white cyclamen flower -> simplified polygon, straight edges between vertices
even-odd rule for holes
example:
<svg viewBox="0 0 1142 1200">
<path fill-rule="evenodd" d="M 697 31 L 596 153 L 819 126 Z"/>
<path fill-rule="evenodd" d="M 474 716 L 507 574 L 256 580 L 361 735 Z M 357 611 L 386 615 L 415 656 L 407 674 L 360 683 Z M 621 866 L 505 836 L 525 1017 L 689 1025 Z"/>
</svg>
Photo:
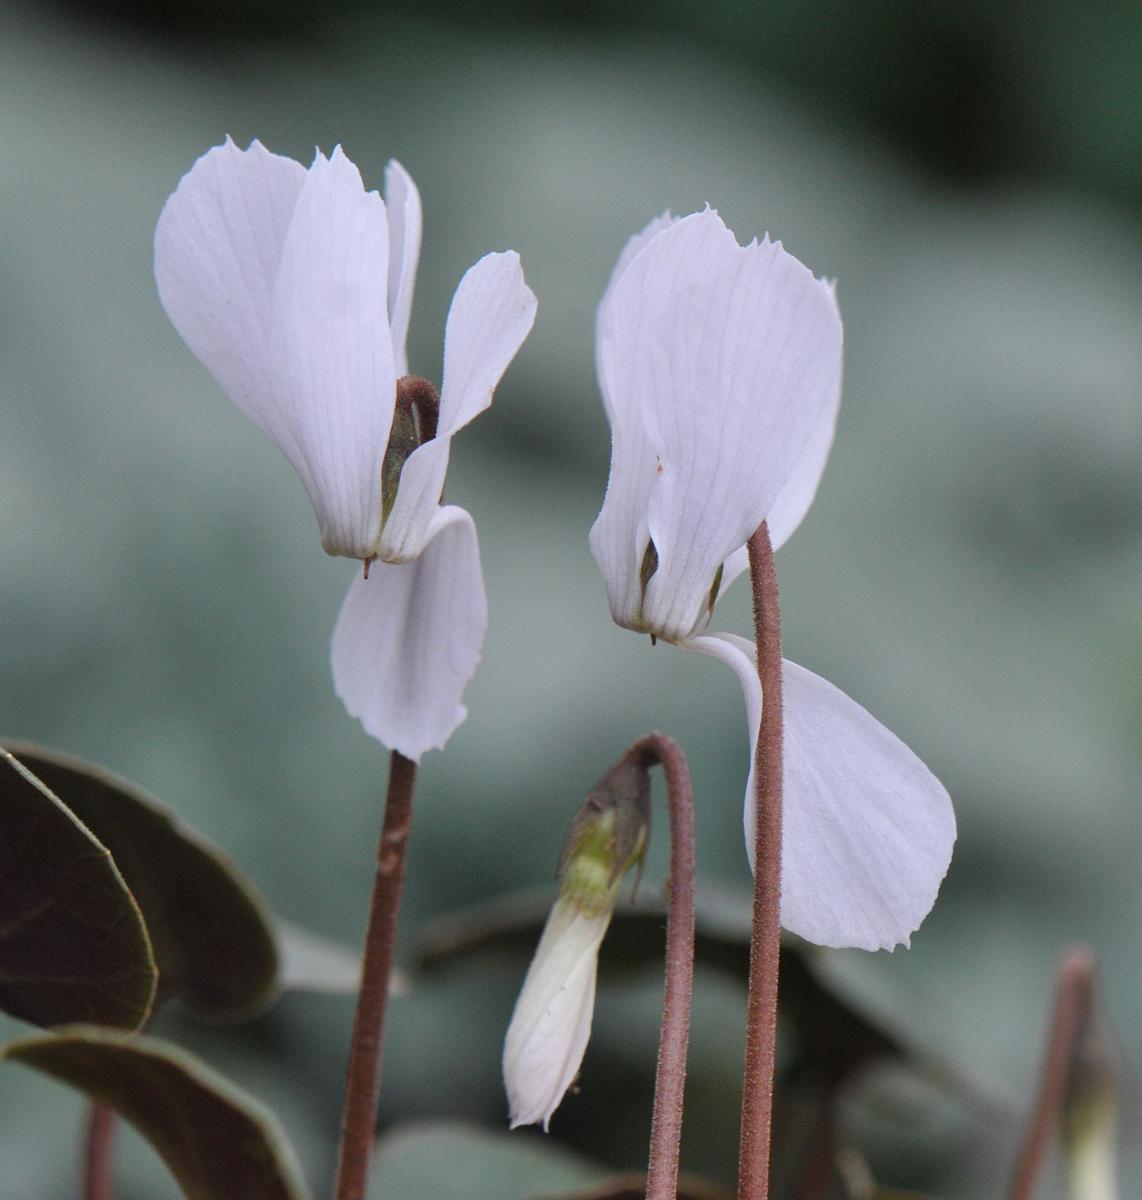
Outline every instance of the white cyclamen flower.
<svg viewBox="0 0 1142 1200">
<path fill-rule="evenodd" d="M 682 218 L 660 217 L 627 244 L 600 305 L 597 323 L 597 367 L 612 432 L 611 471 L 604 503 L 590 538 L 617 624 L 715 656 L 733 668 L 741 680 L 756 746 L 762 702 L 752 643 L 727 635 L 703 633 L 718 597 L 747 566 L 746 541 L 765 519 L 775 549 L 793 532 L 812 503 L 831 445 L 840 400 L 842 329 L 834 288 L 769 239 L 742 248 L 714 210 Z M 949 796 L 918 758 L 861 707 L 816 675 L 785 663 L 785 784 L 781 914 L 784 927 L 819 944 L 877 949 L 906 942 L 931 908 L 950 859 L 956 829 Z M 746 843 L 752 861 L 754 792 L 751 772 L 745 812 Z"/>
<path fill-rule="evenodd" d="M 488 254 L 466 273 L 455 294 L 446 324 L 443 376 L 435 436 L 423 427 L 424 414 L 407 412 L 398 432 L 398 382 L 407 377 L 406 340 L 421 237 L 421 201 L 413 181 L 395 160 L 385 170 L 385 199 L 365 189 L 358 171 L 338 147 L 328 159 L 319 152 L 309 170 L 254 143 L 244 152 L 228 140 L 199 159 L 166 203 L 155 234 L 155 271 L 161 301 L 178 332 L 232 400 L 283 452 L 297 471 L 313 504 L 326 552 L 364 561 L 345 598 L 332 643 L 336 692 L 369 733 L 413 760 L 443 744 L 467 714 L 460 698 L 478 663 L 486 622 L 486 603 L 474 523 L 462 507 L 440 505 L 452 436 L 490 404 L 494 388 L 533 324 L 536 305 L 515 253 Z"/>
</svg>

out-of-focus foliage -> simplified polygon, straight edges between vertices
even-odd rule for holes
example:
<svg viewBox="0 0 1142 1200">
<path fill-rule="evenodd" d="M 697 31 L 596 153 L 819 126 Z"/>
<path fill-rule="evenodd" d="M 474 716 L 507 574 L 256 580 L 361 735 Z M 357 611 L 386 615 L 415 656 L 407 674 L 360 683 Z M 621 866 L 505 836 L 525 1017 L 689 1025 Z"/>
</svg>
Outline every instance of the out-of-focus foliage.
<svg viewBox="0 0 1142 1200">
<path fill-rule="evenodd" d="M 177 1179 L 187 1200 L 217 1200 L 226 1195 L 250 1200 L 305 1200 L 307 1194 L 292 1152 L 271 1114 L 183 1051 L 151 1038 L 128 1038 L 97 1027 L 73 1026 L 60 1029 L 58 1036 L 27 1039 L 6 1046 L 2 1057 L 36 1069 L 72 1086 L 127 1118 L 152 1144 Z"/>
<path fill-rule="evenodd" d="M 377 1200 L 418 1200 L 427 1195 L 449 1196 L 454 1200 L 523 1200 L 582 1188 L 601 1179 L 606 1171 L 531 1134 L 510 1135 L 503 1131 L 491 1132 L 453 1122 L 425 1122 L 396 1130 L 378 1143 L 370 1193 Z"/>
<path fill-rule="evenodd" d="M 228 132 L 300 158 L 341 141 L 377 187 L 386 157 L 399 156 L 425 195 L 425 240 L 410 346 L 413 369 L 438 378 L 443 316 L 459 274 L 483 251 L 514 247 L 541 302 L 536 328 L 483 419 L 464 431 L 447 489 L 478 518 L 492 622 L 466 725 L 422 770 L 403 936 L 439 912 L 551 879 L 565 823 L 601 770 L 644 730 L 662 727 L 684 744 L 695 776 L 701 879 L 747 887 L 741 825 L 747 735 L 736 682 L 712 665 L 613 629 L 585 540 L 607 475 L 607 432 L 593 380 L 593 309 L 621 244 L 654 213 L 716 204 L 739 233 L 768 230 L 817 271 L 837 277 L 846 330 L 845 396 L 834 454 L 811 516 L 779 558 L 788 654 L 841 685 L 922 754 L 956 800 L 961 839 L 942 897 L 907 954 L 839 957 L 847 980 L 985 1090 L 986 1108 L 895 1070 L 870 1075 L 843 1104 L 843 1127 L 885 1183 L 955 1199 L 998 1191 L 1035 1078 L 1057 948 L 1080 937 L 1103 959 L 1109 1015 L 1132 1063 L 1142 1042 L 1142 957 L 1137 953 L 1142 617 L 1142 262 L 1137 223 L 1139 13 L 1134 6 L 826 5 L 578 6 L 573 26 L 542 5 L 527 20 L 503 7 L 253 5 L 179 5 L 176 25 L 135 24 L 127 8 L 10 4 L 0 15 L 0 573 L 0 732 L 64 747 L 141 782 L 248 868 L 277 911 L 354 946 L 363 926 L 386 762 L 331 694 L 327 640 L 350 567 L 317 553 L 311 514 L 288 466 L 232 408 L 166 323 L 151 282 L 150 238 L 161 204 L 196 156 Z M 492 954 L 424 977 L 392 1007 L 381 1118 L 504 1122 L 499 1046 L 522 974 L 518 957 Z M 351 1005 L 331 997 L 290 996 L 245 1030 L 203 1029 L 170 1010 L 159 1024 L 277 1110 L 315 1182 L 330 1177 Z M 644 1167 L 661 977 L 652 968 L 600 979 L 599 1008 L 579 1090 L 554 1117 L 552 1140 L 613 1170 Z M 740 984 L 703 970 L 696 1000 L 683 1166 L 726 1185 L 734 1174 L 742 1022 Z M 78 1114 L 54 1082 L 0 1070 L 0 1191 L 34 1200 L 71 1193 Z M 164 1168 L 136 1138 L 122 1139 L 123 1200 L 177 1196 Z M 1142 1181 L 1137 1076 L 1126 1073 L 1122 1117 L 1124 1195 Z M 746 589 L 719 606 L 719 628 L 749 631 Z M 662 879 L 666 854 L 657 831 L 644 887 Z"/>
<path fill-rule="evenodd" d="M 195 833 L 171 811 L 127 781 L 91 763 L 16 740 L 6 745 L 105 846 L 141 911 L 158 969 L 157 1003 L 177 996 L 206 1018 L 238 1018 L 258 1009 L 268 1001 L 278 985 L 278 954 L 274 926 L 262 900 L 226 855 Z M 95 1022 L 95 1014 L 76 1009 L 69 1021 Z"/>
<path fill-rule="evenodd" d="M 158 979 L 152 944 L 138 905 L 108 851 L 42 781 L 9 753 L 0 749 L 0 802 L 3 806 L 3 835 L 0 839 L 0 877 L 3 881 L 3 922 L 0 928 L 0 1010 L 23 1020 L 48 1027 L 83 1019 L 130 1031 L 142 1025 L 151 1011 Z"/>
</svg>

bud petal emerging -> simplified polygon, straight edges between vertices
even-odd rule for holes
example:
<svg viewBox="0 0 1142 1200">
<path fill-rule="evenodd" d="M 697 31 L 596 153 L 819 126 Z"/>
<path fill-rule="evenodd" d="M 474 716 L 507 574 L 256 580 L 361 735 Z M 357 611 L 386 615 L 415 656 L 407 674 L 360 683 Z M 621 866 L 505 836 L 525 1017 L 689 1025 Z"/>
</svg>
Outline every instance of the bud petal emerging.
<svg viewBox="0 0 1142 1200">
<path fill-rule="evenodd" d="M 514 1011 L 505 1042 L 503 1072 L 508 1097 L 511 1127 L 542 1122 L 546 1131 L 551 1117 L 579 1070 L 590 1034 L 595 994 L 598 951 L 611 917 L 611 908 L 595 914 L 585 912 L 572 900 L 561 898 L 552 909 Z"/>
<path fill-rule="evenodd" d="M 599 948 L 610 921 L 622 878 L 629 869 L 641 864 L 648 838 L 650 793 L 646 765 L 640 758 L 627 755 L 598 782 L 571 822 L 560 861 L 561 893 L 549 916 L 514 1011 L 505 1041 L 503 1070 L 512 1127 L 541 1122 L 546 1130 L 551 1117 L 579 1071 L 591 1030 Z"/>
</svg>

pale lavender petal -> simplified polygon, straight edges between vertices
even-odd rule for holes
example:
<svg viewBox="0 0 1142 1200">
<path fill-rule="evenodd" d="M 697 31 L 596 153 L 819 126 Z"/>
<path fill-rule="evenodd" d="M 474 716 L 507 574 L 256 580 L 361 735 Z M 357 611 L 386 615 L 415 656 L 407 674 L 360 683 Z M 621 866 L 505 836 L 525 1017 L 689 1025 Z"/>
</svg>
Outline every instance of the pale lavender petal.
<svg viewBox="0 0 1142 1200">
<path fill-rule="evenodd" d="M 419 558 L 407 564 L 372 563 L 368 579 L 357 573 L 346 595 L 332 640 L 332 664 L 335 689 L 350 715 L 357 717 L 371 737 L 417 762 L 426 750 L 442 747 L 468 714 L 461 697 L 479 662 L 487 621 L 487 606 L 474 522 L 465 510 L 452 506 L 438 509 L 427 547 Z"/>
<path fill-rule="evenodd" d="M 338 148 L 328 160 L 318 155 L 305 180 L 284 245 L 274 291 L 271 348 L 275 390 L 293 433 L 297 451 L 306 465 L 299 468 L 317 515 L 327 552 L 365 559 L 376 553 L 381 523 L 381 470 L 395 403 L 395 375 L 387 305 L 389 237 L 384 204 L 375 192 L 366 192 L 356 168 Z"/>
<path fill-rule="evenodd" d="M 783 665 L 784 733 L 784 775 L 782 925 L 791 931 L 819 945 L 875 950 L 906 944 L 931 909 L 950 861 L 956 830 L 949 794 L 917 756 L 869 713 L 833 685 L 787 660 Z M 761 712 L 761 698 L 752 643 L 736 636 L 717 634 L 695 638 L 688 646 L 719 658 L 736 672 L 745 695 L 751 742 L 755 745 Z M 753 858 L 754 801 L 752 753 L 744 818 L 748 851 Z"/>
<path fill-rule="evenodd" d="M 307 175 L 302 165 L 271 153 L 256 141 L 244 152 L 228 139 L 199 158 L 166 202 L 155 231 L 154 266 L 160 300 L 176 330 L 234 403 L 299 466 L 293 429 L 273 393 L 268 365 L 273 288 L 289 224 Z"/>
<path fill-rule="evenodd" d="M 765 243 L 745 248 L 711 274 L 687 287 L 640 350 L 638 371 L 647 436 L 660 461 L 649 497 L 648 529 L 657 549 L 659 566 L 645 588 L 644 620 L 673 640 L 684 637 L 705 619 L 711 585 L 719 565 L 749 538 L 795 474 L 806 447 L 839 396 L 842 330 L 832 291 L 777 244 Z M 653 241 L 647 254 L 671 235 L 669 231 Z"/>
<path fill-rule="evenodd" d="M 665 215 L 655 220 L 627 246 L 599 308 L 596 335 L 596 360 L 604 405 L 611 420 L 611 468 L 603 506 L 590 534 L 590 547 L 604 579 L 614 621 L 629 628 L 647 629 L 642 608 L 641 575 L 649 538 L 648 513 L 662 460 L 649 435 L 644 405 L 646 388 L 644 350 L 649 345 L 658 346 L 675 294 L 718 263 L 731 260 L 740 248 L 715 212 L 708 210 L 674 221 Z"/>
<path fill-rule="evenodd" d="M 551 1117 L 578 1074 L 588 1041 L 593 1017 L 599 947 L 611 919 L 610 909 L 600 914 L 586 914 L 575 903 L 561 898 L 553 907 L 515 1007 L 505 1041 L 503 1057 L 503 1075 L 508 1098 L 511 1127 L 541 1123 L 546 1130 Z"/>
<path fill-rule="evenodd" d="M 490 405 L 495 388 L 533 326 L 537 307 L 536 297 L 525 282 L 519 256 L 513 251 L 485 255 L 465 273 L 453 298 L 446 323 L 439 428 L 438 436 L 451 436 Z"/>
<path fill-rule="evenodd" d="M 604 406 L 612 422 L 615 416 L 609 386 L 605 377 L 601 360 L 601 350 L 603 343 L 603 327 L 609 311 L 611 298 L 616 284 L 634 259 L 657 234 L 669 228 L 680 220 L 667 211 L 654 218 L 637 234 L 630 238 L 620 253 L 597 309 L 596 318 L 596 365 Z M 620 395 L 619 403 L 623 402 Z"/>
<path fill-rule="evenodd" d="M 395 374 L 398 379 L 408 373 L 407 340 L 422 233 L 422 207 L 419 192 L 411 177 L 395 158 L 388 163 L 385 173 L 385 200 L 389 226 L 388 302 Z"/>
<path fill-rule="evenodd" d="M 798 527 L 814 500 L 832 445 L 839 411 L 841 395 L 840 378 L 838 374 L 837 385 L 830 395 L 788 480 L 766 513 L 766 518 L 771 544 L 776 551 Z M 833 294 L 835 299 L 835 285 L 830 284 Z"/>
<path fill-rule="evenodd" d="M 416 449 L 404 463 L 395 502 L 385 524 L 380 543 L 380 555 L 390 562 L 409 561 L 421 553 L 438 505 L 447 472 L 450 440 L 457 431 L 490 405 L 494 389 L 532 327 L 536 310 L 536 298 L 525 282 L 517 253 L 507 252 L 487 255 L 466 272 L 452 302 L 445 333 L 444 368 L 437 436 Z"/>
</svg>

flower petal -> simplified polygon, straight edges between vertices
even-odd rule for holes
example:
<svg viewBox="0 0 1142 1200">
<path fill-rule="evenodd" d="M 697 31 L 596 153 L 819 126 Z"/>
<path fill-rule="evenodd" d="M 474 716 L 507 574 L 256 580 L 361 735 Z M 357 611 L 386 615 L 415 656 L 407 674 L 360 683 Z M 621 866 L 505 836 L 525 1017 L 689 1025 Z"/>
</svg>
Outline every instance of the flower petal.
<svg viewBox="0 0 1142 1200">
<path fill-rule="evenodd" d="M 644 407 L 646 387 L 637 377 L 642 366 L 640 350 L 648 340 L 659 341 L 679 294 L 694 282 L 711 274 L 719 265 L 734 261 L 740 252 L 736 239 L 713 210 L 709 209 L 680 219 L 664 214 L 654 220 L 624 248 L 600 304 L 596 328 L 596 358 L 601 388 L 608 412 L 633 409 L 639 423 L 645 423 Z"/>
<path fill-rule="evenodd" d="M 648 508 L 648 531 L 657 548 L 659 567 L 645 588 L 645 623 L 669 636 L 687 635 L 703 619 L 711 585 L 718 566 L 753 533 L 791 479 L 824 411 L 836 405 L 839 394 L 842 330 L 832 291 L 778 245 L 767 242 L 749 247 L 678 295 L 657 332 L 641 345 L 637 373 L 647 433 L 660 461 Z M 669 237 L 668 230 L 648 250 Z"/>
<path fill-rule="evenodd" d="M 546 1130 L 550 1118 L 577 1075 L 588 1043 L 593 1015 L 599 948 L 611 917 L 611 910 L 589 916 L 575 902 L 562 898 L 553 906 L 515 1007 L 505 1041 L 502 1070 L 508 1097 L 511 1127 L 541 1122 Z"/>
<path fill-rule="evenodd" d="M 408 562 L 421 553 L 437 509 L 447 473 L 450 437 L 490 405 L 494 389 L 532 327 L 536 310 L 536 297 L 525 284 L 518 254 L 509 252 L 488 254 L 466 272 L 453 299 L 446 326 L 443 379 L 437 437 L 417 448 L 404 463 L 394 504 L 381 534 L 380 554 L 388 562 Z"/>
<path fill-rule="evenodd" d="M 271 348 L 275 391 L 287 415 L 301 462 L 296 464 L 315 508 L 327 552 L 365 559 L 375 553 L 381 526 L 381 464 L 387 444 L 395 398 L 393 351 L 388 331 L 387 291 L 389 238 L 384 204 L 375 192 L 365 192 L 358 170 L 337 148 L 329 160 L 318 154 L 307 176 L 288 231 L 274 291 Z"/>
<path fill-rule="evenodd" d="M 493 391 L 533 326 L 537 308 L 536 296 L 526 284 L 518 254 L 512 251 L 486 254 L 465 273 L 452 300 L 446 324 L 443 373 L 438 436 L 454 434 L 490 405 Z"/>
<path fill-rule="evenodd" d="M 710 210 L 675 220 L 664 214 L 654 220 L 624 248 L 599 308 L 596 327 L 596 360 L 603 403 L 612 424 L 611 468 L 603 506 L 590 534 L 590 547 L 606 584 L 613 620 L 624 627 L 643 629 L 641 575 L 649 537 L 647 516 L 661 458 L 649 437 L 642 402 L 646 384 L 637 378 L 641 365 L 639 348 L 663 325 L 674 294 L 712 264 L 729 260 L 740 248 L 716 213 Z M 692 632 L 689 626 L 679 637 Z"/>
<path fill-rule="evenodd" d="M 332 639 L 332 662 L 335 690 L 350 714 L 360 719 L 367 733 L 416 762 L 427 749 L 441 748 L 468 713 L 460 699 L 478 664 L 487 623 L 487 607 L 474 522 L 465 510 L 452 506 L 438 509 L 426 550 L 415 562 L 397 565 L 374 561 L 367 580 L 359 574 L 349 586 Z"/>
<path fill-rule="evenodd" d="M 269 153 L 257 140 L 244 152 L 229 139 L 200 157 L 165 204 L 155 231 L 154 268 L 160 299 L 175 329 L 235 404 L 293 459 L 295 452 L 292 432 L 270 389 L 268 358 L 273 286 L 290 221 L 307 174 L 294 160 Z"/>
<path fill-rule="evenodd" d="M 601 356 L 603 324 L 609 309 L 611 296 L 618 281 L 635 258 L 657 234 L 677 223 L 679 219 L 667 211 L 652 219 L 638 234 L 630 238 L 621 251 L 599 304 L 596 317 L 596 364 L 604 406 L 609 417 L 614 420 L 611 398 L 602 367 Z"/>
<path fill-rule="evenodd" d="M 841 397 L 840 374 L 838 373 L 836 388 L 831 391 L 792 473 L 765 515 L 773 549 L 779 548 L 798 527 L 814 500 L 833 442 Z"/>
<path fill-rule="evenodd" d="M 818 945 L 878 949 L 905 944 L 930 910 L 948 866 L 955 837 L 955 817 L 947 792 L 916 755 L 870 714 L 829 682 L 786 660 L 783 669 L 785 796 L 783 818 L 782 925 Z M 732 635 L 718 634 L 694 639 L 690 647 L 716 656 L 736 670 L 745 695 L 752 741 L 756 742 L 761 702 L 752 643 Z M 751 764 L 745 811 L 746 840 L 752 862 L 754 815 L 753 773 Z"/>
<path fill-rule="evenodd" d="M 398 161 L 394 159 L 387 164 L 385 175 L 385 202 L 389 225 L 388 304 L 393 351 L 395 376 L 399 379 L 408 373 L 406 344 L 422 233 L 422 209 L 419 191 L 408 173 Z"/>
</svg>

